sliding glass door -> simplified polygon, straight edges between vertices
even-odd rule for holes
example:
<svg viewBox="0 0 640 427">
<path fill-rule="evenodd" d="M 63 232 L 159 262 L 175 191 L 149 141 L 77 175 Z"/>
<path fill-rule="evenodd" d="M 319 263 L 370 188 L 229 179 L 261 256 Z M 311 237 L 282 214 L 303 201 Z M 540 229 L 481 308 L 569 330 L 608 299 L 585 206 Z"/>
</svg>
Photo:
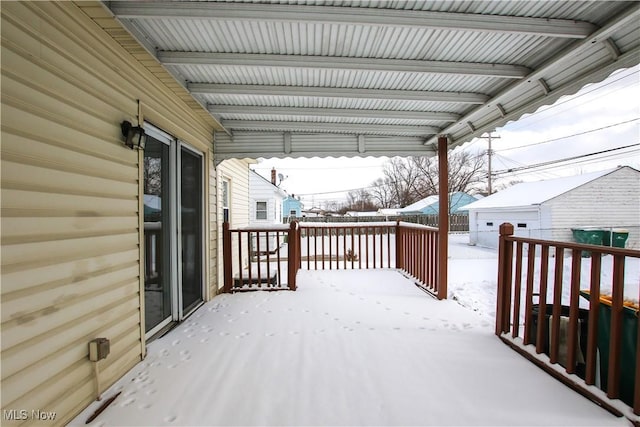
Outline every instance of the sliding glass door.
<svg viewBox="0 0 640 427">
<path fill-rule="evenodd" d="M 144 289 L 145 333 L 151 336 L 173 322 L 181 320 L 203 301 L 204 267 L 204 168 L 203 155 L 191 149 L 155 127 L 145 124 L 145 131 L 148 136 L 144 153 L 144 231 L 145 253 L 145 285 Z"/>
<path fill-rule="evenodd" d="M 171 216 L 170 200 L 171 196 L 170 173 L 170 146 L 154 138 L 148 138 L 144 153 L 144 230 L 145 252 L 145 332 L 148 332 L 166 321 L 170 321 L 172 314 L 171 243 Z"/>
<path fill-rule="evenodd" d="M 181 284 L 182 310 L 186 312 L 203 300 L 203 189 L 202 156 L 183 146 L 180 152 L 180 219 L 181 241 Z"/>
</svg>

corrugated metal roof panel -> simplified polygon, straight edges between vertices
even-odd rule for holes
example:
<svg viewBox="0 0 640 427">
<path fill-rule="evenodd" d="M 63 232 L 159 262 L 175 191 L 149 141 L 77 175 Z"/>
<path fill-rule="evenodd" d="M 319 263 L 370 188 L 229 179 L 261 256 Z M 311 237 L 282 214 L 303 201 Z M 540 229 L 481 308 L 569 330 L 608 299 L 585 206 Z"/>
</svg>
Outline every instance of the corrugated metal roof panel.
<svg viewBox="0 0 640 427">
<path fill-rule="evenodd" d="M 202 94 L 197 97 L 205 104 L 239 105 L 274 106 L 310 107 L 325 108 L 376 109 L 404 110 L 419 111 L 439 111 L 456 113 L 459 109 L 456 104 L 444 102 L 426 101 L 406 101 L 396 100 L 374 99 L 332 98 L 323 98 L 287 96 L 247 95 L 230 95 Z"/>
<path fill-rule="evenodd" d="M 252 53 L 405 59 L 425 59 L 443 61 L 489 62 L 496 63 L 508 61 L 514 50 L 498 49 L 507 43 L 516 47 L 530 46 L 535 49 L 546 43 L 547 38 L 523 34 L 498 34 L 477 32 L 436 30 L 425 28 L 406 28 L 337 24 L 295 23 L 239 21 L 211 21 L 188 19 L 145 19 L 136 22 L 136 26 L 153 41 L 158 50 L 179 51 Z"/>
<path fill-rule="evenodd" d="M 383 72 L 352 70 L 341 70 L 301 68 L 239 66 L 229 66 L 183 65 L 178 68 L 187 81 L 198 82 L 228 84 L 254 84 L 294 86 L 359 88 L 380 89 L 393 89 L 435 91 L 456 91 L 482 93 L 485 88 L 490 88 L 498 79 L 490 77 L 437 74 L 398 72 Z"/>
<path fill-rule="evenodd" d="M 274 59 L 259 58 L 269 64 L 233 63 L 234 58 L 226 65 L 195 65 L 194 56 L 166 64 L 167 69 L 194 91 L 228 90 L 228 93 L 198 93 L 193 96 L 202 104 L 319 108 L 407 110 L 456 113 L 461 119 L 457 121 L 430 122 L 376 116 L 368 118 L 326 117 L 296 114 L 222 114 L 238 128 L 239 122 L 260 119 L 271 122 L 340 124 L 363 123 L 373 125 L 434 124 L 459 144 L 575 91 L 585 84 L 605 78 L 608 72 L 640 63 L 640 4 L 635 2 L 577 1 L 568 2 L 444 1 L 427 2 L 404 0 L 284 0 L 277 3 L 257 1 L 233 3 L 153 3 L 109 2 L 110 7 L 123 10 L 121 19 L 148 49 L 175 52 L 294 55 L 298 62 L 287 61 L 286 66 Z M 456 62 L 472 69 L 475 63 L 523 66 L 532 70 L 525 76 L 503 78 L 453 73 L 444 74 L 366 69 L 316 67 L 307 55 L 324 56 L 329 63 L 335 57 L 402 61 L 415 60 Z M 384 98 L 395 94 L 376 93 L 381 99 L 368 99 L 359 91 L 333 91 L 332 98 L 311 90 L 294 97 L 285 87 L 335 88 L 414 91 L 406 100 Z M 488 101 L 483 104 L 445 102 L 452 92 L 479 95 Z M 440 101 L 419 101 L 415 96 L 418 91 L 441 92 Z M 465 102 L 479 102 L 478 96 L 471 96 Z M 419 152 L 424 150 L 412 142 L 408 145 Z M 237 87 L 207 87 L 206 83 Z M 433 142 L 436 135 L 423 135 Z M 384 138 L 378 142 L 390 144 L 390 139 Z M 397 65 L 385 60 L 388 67 Z"/>
<path fill-rule="evenodd" d="M 434 120 L 425 120 L 403 119 L 391 118 L 387 119 L 381 118 L 363 118 L 341 117 L 322 117 L 311 115 L 307 116 L 293 115 L 279 115 L 257 114 L 219 114 L 223 120 L 237 120 L 275 122 L 281 121 L 294 122 L 299 122 L 303 123 L 308 122 L 322 124 L 340 123 L 357 124 L 386 125 L 402 125 L 425 126 L 443 126 L 445 122 Z"/>
</svg>

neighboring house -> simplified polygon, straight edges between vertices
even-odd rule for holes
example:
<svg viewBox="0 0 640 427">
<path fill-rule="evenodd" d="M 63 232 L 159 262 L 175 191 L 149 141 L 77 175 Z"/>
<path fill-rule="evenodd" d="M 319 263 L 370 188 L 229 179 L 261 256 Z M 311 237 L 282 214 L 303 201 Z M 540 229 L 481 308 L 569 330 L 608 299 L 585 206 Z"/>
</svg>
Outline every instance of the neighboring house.
<svg viewBox="0 0 640 427">
<path fill-rule="evenodd" d="M 98 2 L 2 2 L 2 127 L 1 164 L 2 216 L 1 359 L 2 411 L 40 410 L 57 414 L 54 425 L 64 425 L 97 398 L 96 383 L 104 391 L 144 358 L 148 340 L 185 318 L 218 292 L 217 207 L 218 191 L 212 135 L 222 127 Z M 123 144 L 122 125 L 126 121 L 143 128 L 147 136 L 145 150 L 131 149 Z M 109 356 L 95 363 L 89 360 L 89 342 L 101 336 L 110 340 Z M 19 420 L 3 418 L 3 425 L 19 424 Z"/>
<path fill-rule="evenodd" d="M 282 212 L 283 200 L 287 197 L 286 193 L 275 185 L 275 178 L 271 182 L 252 170 L 249 170 L 249 221 L 250 225 L 260 226 L 276 224 L 282 224 Z M 275 235 L 268 240 L 263 236 L 258 243 L 254 237 L 252 242 L 254 251 L 264 252 L 265 250 L 274 251 L 277 247 Z"/>
<path fill-rule="evenodd" d="M 640 247 L 640 170 L 626 166 L 608 170 L 563 178 L 534 182 L 520 183 L 463 207 L 469 211 L 470 243 L 490 247 L 497 247 L 499 226 L 505 222 L 513 223 L 516 236 L 528 237 L 564 241 L 573 241 L 572 228 L 588 227 L 609 228 L 620 228 L 628 230 L 629 236 L 626 247 L 636 248 Z"/>
<path fill-rule="evenodd" d="M 398 213 L 402 215 L 418 215 L 422 214 L 427 215 L 439 215 L 439 195 L 432 195 L 404 208 L 399 209 Z M 449 195 L 449 214 L 463 213 L 467 212 L 460 212 L 460 208 L 477 200 L 477 198 L 464 192 L 454 192 Z"/>
<path fill-rule="evenodd" d="M 302 211 L 302 217 L 307 217 L 312 218 L 319 217 L 323 217 L 327 216 L 327 212 L 323 209 L 316 207 L 315 207 Z"/>
<path fill-rule="evenodd" d="M 295 197 L 295 195 L 291 195 L 286 197 L 283 201 L 283 206 L 282 210 L 283 214 L 283 222 L 288 222 L 294 219 L 302 217 L 302 208 L 303 206 L 300 200 Z"/>
</svg>

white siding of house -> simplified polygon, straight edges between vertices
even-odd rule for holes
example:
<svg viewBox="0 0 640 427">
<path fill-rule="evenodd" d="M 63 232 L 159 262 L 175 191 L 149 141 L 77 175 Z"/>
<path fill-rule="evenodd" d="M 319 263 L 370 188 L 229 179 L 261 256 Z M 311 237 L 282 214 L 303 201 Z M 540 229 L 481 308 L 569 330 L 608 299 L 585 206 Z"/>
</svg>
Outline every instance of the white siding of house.
<svg viewBox="0 0 640 427">
<path fill-rule="evenodd" d="M 249 216 L 251 224 L 278 224 L 282 223 L 282 202 L 285 196 L 270 183 L 260 176 L 253 172 L 250 172 L 250 205 Z M 263 201 L 267 202 L 267 220 L 260 220 L 256 219 L 256 202 Z"/>
<path fill-rule="evenodd" d="M 213 129 L 77 6 L 71 2 L 7 2 L 2 4 L 2 129 L 1 140 L 2 233 L 1 262 L 2 271 L 1 342 L 2 409 L 37 409 L 57 412 L 54 425 L 63 425 L 96 398 L 93 365 L 88 359 L 88 341 L 105 336 L 112 342 L 109 357 L 99 362 L 101 387 L 109 387 L 144 356 L 144 317 L 141 209 L 140 166 L 142 152 L 127 149 L 121 141 L 120 123 L 125 119 L 136 123 L 139 115 L 201 150 L 210 150 Z M 3 425 L 14 424 L 3 418 Z"/>
<path fill-rule="evenodd" d="M 539 217 L 539 211 L 537 207 L 520 207 L 522 208 L 504 209 L 470 210 L 470 243 L 485 247 L 498 248 L 499 228 L 502 223 L 508 222 L 514 225 L 514 235 L 519 237 L 536 238 L 540 238 L 539 226 L 540 222 Z M 525 227 L 518 227 L 519 223 L 527 226 Z"/>
<path fill-rule="evenodd" d="M 230 184 L 229 194 L 230 200 L 230 222 L 231 228 L 237 228 L 249 226 L 249 162 L 245 160 L 230 159 L 222 162 L 218 165 L 216 172 L 219 184 L 224 179 L 228 180 Z M 222 260 L 222 234 L 223 212 L 221 203 L 222 199 L 222 194 L 221 189 L 218 189 L 217 198 L 219 206 L 217 213 L 217 223 L 216 228 L 219 234 L 217 255 L 218 259 Z M 224 285 L 223 280 L 223 264 L 221 261 L 217 268 L 216 276 L 218 279 L 216 287 L 216 291 L 220 291 Z M 232 249 L 232 264 L 235 269 L 238 264 L 238 249 L 237 242 L 235 239 Z M 242 253 L 246 259 L 249 251 L 245 248 Z M 248 260 L 243 259 L 241 264 L 246 265 Z M 247 242 L 243 242 L 244 247 Z"/>
<path fill-rule="evenodd" d="M 554 240 L 573 241 L 571 228 L 585 226 L 623 228 L 629 230 L 629 237 L 626 247 L 636 249 L 640 248 L 640 172 L 627 167 L 616 170 L 602 177 L 587 183 L 568 192 L 544 203 L 552 211 L 552 235 Z"/>
</svg>

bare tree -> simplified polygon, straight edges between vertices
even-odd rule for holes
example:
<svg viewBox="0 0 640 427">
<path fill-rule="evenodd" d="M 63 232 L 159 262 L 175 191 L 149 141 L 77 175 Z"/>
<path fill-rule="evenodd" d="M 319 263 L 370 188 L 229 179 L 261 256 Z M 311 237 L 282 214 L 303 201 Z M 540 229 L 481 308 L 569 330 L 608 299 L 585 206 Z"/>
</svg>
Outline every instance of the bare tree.
<svg viewBox="0 0 640 427">
<path fill-rule="evenodd" d="M 368 211 L 377 210 L 376 204 L 372 201 L 372 197 L 370 193 L 365 189 L 358 189 L 348 193 L 347 198 L 346 210 L 363 211 Z"/>
<path fill-rule="evenodd" d="M 156 157 L 144 157 L 144 194 L 148 194 L 161 196 L 162 185 L 161 166 L 161 159 Z"/>
<path fill-rule="evenodd" d="M 486 179 L 486 158 L 481 154 L 476 154 L 466 151 L 449 151 L 448 156 L 448 193 L 461 192 L 477 192 L 484 188 Z M 438 160 L 437 157 L 427 158 L 423 157 L 413 157 L 408 160 L 412 167 L 419 171 L 419 179 L 415 186 L 415 191 L 422 198 L 432 195 L 438 194 L 439 190 Z"/>
<path fill-rule="evenodd" d="M 416 193 L 416 188 L 419 178 L 419 172 L 416 168 L 412 167 L 411 162 L 401 158 L 392 158 L 385 166 L 383 170 L 385 178 L 385 182 L 388 186 L 388 190 L 394 205 L 399 207 L 408 205 L 420 199 L 420 195 Z"/>
<path fill-rule="evenodd" d="M 393 196 L 392 184 L 390 178 L 378 178 L 372 185 L 370 192 L 371 197 L 372 201 L 377 207 L 381 208 L 398 207 Z"/>
</svg>

